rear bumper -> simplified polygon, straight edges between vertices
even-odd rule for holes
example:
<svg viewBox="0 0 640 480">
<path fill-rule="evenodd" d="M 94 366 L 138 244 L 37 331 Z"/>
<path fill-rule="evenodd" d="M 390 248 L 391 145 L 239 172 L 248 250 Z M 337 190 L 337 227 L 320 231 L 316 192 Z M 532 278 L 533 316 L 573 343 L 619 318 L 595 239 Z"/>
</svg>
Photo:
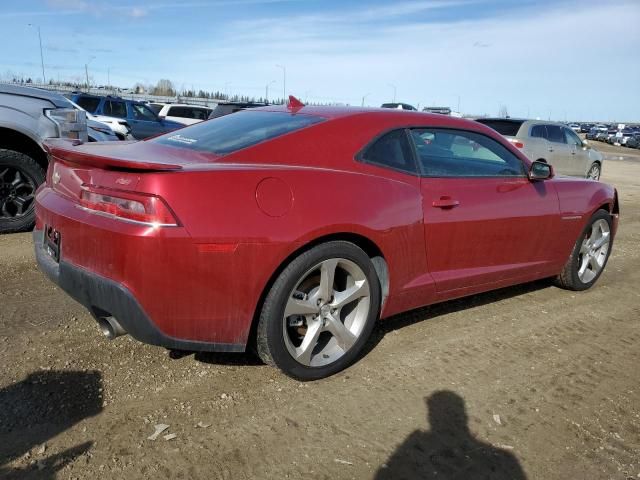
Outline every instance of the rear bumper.
<svg viewBox="0 0 640 480">
<path fill-rule="evenodd" d="M 115 318 L 130 335 L 141 342 L 173 349 L 200 351 L 241 352 L 245 350 L 245 344 L 206 342 L 177 339 L 160 331 L 144 310 L 131 291 L 121 284 L 63 260 L 58 263 L 49 254 L 44 246 L 42 230 L 34 230 L 33 235 L 36 259 L 39 267 L 48 277 L 52 281 L 73 298 L 88 309 L 94 316 L 98 317 L 107 313 Z"/>
</svg>

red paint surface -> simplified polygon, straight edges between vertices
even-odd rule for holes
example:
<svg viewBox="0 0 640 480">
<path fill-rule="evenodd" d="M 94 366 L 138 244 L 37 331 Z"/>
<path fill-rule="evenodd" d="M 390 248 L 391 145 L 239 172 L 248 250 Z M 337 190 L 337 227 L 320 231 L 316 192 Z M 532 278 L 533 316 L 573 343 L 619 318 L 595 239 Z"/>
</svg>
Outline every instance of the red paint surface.
<svg viewBox="0 0 640 480">
<path fill-rule="evenodd" d="M 62 259 L 126 285 L 163 333 L 182 339 L 230 343 L 245 343 L 262 293 L 274 273 L 297 249 L 326 235 L 358 234 L 376 245 L 388 263 L 390 286 L 382 317 L 438 301 L 556 274 L 562 268 L 578 235 L 592 213 L 602 205 L 613 206 L 614 188 L 598 182 L 558 178 L 536 183 L 524 178 L 454 179 L 420 178 L 355 161 L 355 154 L 381 132 L 401 126 L 452 127 L 476 131 L 493 137 L 529 165 L 529 160 L 494 131 L 476 123 L 450 117 L 389 110 L 318 109 L 303 107 L 301 111 L 327 116 L 330 120 L 223 157 L 146 142 L 122 145 L 55 146 L 47 183 L 37 194 L 37 226 L 52 225 L 62 233 Z M 151 228 L 100 216 L 78 208 L 78 197 L 82 184 L 160 195 L 179 219 L 180 227 Z M 443 209 L 432 205 L 442 201 L 459 203 Z M 54 186 L 51 181 L 54 168 L 61 180 Z M 288 186 L 288 193 L 272 182 Z M 567 215 L 581 218 L 563 220 Z"/>
</svg>

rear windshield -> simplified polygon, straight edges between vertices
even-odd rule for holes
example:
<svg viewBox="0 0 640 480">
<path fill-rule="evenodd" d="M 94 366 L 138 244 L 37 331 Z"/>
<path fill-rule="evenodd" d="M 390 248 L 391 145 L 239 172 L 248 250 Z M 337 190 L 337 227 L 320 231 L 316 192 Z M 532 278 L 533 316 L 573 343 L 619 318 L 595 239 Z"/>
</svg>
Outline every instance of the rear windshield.
<svg viewBox="0 0 640 480">
<path fill-rule="evenodd" d="M 493 129 L 499 133 L 504 136 L 516 136 L 518 131 L 524 122 L 524 121 L 511 120 L 489 119 L 478 119 L 477 121 Z"/>
<path fill-rule="evenodd" d="M 283 112 L 243 111 L 193 125 L 182 129 L 178 132 L 162 136 L 150 141 L 166 145 L 221 154 L 231 153 L 238 150 L 323 121 L 323 117 Z"/>
</svg>

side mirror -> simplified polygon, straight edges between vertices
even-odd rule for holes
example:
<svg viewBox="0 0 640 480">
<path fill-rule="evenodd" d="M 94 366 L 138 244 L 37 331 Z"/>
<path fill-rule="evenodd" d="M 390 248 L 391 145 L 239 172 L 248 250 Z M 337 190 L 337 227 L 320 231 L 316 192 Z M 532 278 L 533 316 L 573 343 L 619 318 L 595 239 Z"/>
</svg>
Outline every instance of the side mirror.
<svg viewBox="0 0 640 480">
<path fill-rule="evenodd" d="M 591 146 L 586 138 L 582 140 L 583 148 L 586 150 L 591 148 Z"/>
<path fill-rule="evenodd" d="M 531 165 L 529 170 L 528 177 L 531 181 L 546 180 L 552 178 L 554 174 L 552 166 L 542 161 L 534 161 Z"/>
</svg>

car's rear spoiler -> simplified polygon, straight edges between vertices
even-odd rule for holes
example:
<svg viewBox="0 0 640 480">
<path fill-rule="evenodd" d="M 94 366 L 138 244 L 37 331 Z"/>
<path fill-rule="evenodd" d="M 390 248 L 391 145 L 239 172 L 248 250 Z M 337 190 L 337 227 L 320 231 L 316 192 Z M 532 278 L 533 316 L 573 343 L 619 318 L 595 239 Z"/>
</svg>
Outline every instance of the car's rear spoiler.
<svg viewBox="0 0 640 480">
<path fill-rule="evenodd" d="M 178 164 L 158 161 L 141 160 L 114 155 L 114 148 L 109 148 L 107 155 L 99 150 L 105 146 L 101 144 L 85 144 L 79 140 L 57 139 L 47 139 L 44 143 L 44 147 L 47 153 L 53 158 L 77 164 L 91 166 L 111 170 L 124 169 L 128 170 L 151 171 L 170 171 L 181 170 L 182 166 Z M 132 143 L 137 143 L 136 142 L 117 142 L 119 147 Z M 108 142 L 109 144 L 116 143 L 116 142 Z"/>
</svg>

